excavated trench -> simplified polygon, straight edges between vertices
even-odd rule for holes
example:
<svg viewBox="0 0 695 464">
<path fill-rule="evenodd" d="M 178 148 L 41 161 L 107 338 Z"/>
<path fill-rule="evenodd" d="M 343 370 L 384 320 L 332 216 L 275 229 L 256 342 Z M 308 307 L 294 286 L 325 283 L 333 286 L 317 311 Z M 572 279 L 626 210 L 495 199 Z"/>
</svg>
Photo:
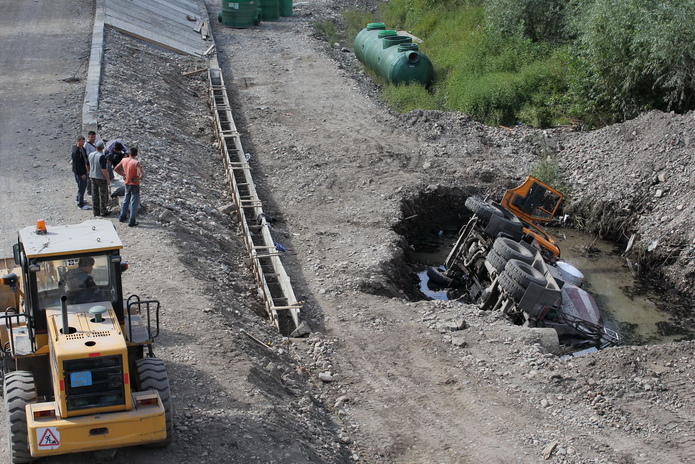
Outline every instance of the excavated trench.
<svg viewBox="0 0 695 464">
<path fill-rule="evenodd" d="M 694 338 L 695 330 L 690 322 L 679 317 L 679 313 L 687 313 L 686 308 L 693 306 L 690 300 L 655 288 L 632 273 L 621 254 L 625 245 L 619 245 L 576 230 L 564 229 L 549 229 L 561 248 L 563 258 L 581 270 L 585 276 L 585 289 L 593 295 L 602 313 L 606 326 L 622 334 L 625 344 L 651 344 Z M 411 300 L 440 299 L 465 299 L 459 290 L 442 288 L 429 281 L 426 271 L 430 267 L 442 266 L 460 231 L 472 214 L 464 206 L 467 197 L 481 194 L 473 187 L 452 188 L 439 186 L 422 189 L 404 198 L 401 203 L 401 219 L 393 228 L 400 236 L 404 254 L 383 267 L 387 278 L 399 288 L 399 293 Z"/>
</svg>

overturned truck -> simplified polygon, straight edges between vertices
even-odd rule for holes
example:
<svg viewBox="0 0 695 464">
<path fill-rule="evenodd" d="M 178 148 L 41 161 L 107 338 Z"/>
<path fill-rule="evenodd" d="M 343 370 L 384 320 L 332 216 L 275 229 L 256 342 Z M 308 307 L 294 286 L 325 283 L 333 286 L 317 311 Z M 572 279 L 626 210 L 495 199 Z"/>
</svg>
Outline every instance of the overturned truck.
<svg viewBox="0 0 695 464">
<path fill-rule="evenodd" d="M 573 345 L 592 345 L 598 348 L 619 344 L 621 339 L 616 332 L 604 326 L 599 310 L 592 296 L 582 288 L 583 273 L 560 258 L 560 250 L 554 240 L 540 225 L 554 220 L 559 213 L 564 198 L 561 193 L 531 176 L 521 186 L 507 191 L 500 203 L 469 197 L 464 204 L 474 215 L 461 230 L 454 246 L 446 259 L 444 269 L 431 268 L 428 272 L 429 279 L 445 287 L 464 287 L 469 298 L 478 303 L 483 310 L 500 310 L 518 324 L 555 329 L 564 341 Z"/>
</svg>

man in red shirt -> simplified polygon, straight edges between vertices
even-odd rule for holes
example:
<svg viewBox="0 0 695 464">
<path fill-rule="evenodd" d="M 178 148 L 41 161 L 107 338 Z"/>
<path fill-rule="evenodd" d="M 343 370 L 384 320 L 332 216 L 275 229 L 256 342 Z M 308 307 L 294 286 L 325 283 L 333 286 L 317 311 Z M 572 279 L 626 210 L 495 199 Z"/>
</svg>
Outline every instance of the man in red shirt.
<svg viewBox="0 0 695 464">
<path fill-rule="evenodd" d="M 121 162 L 116 166 L 114 170 L 125 179 L 125 196 L 123 200 L 119 221 L 124 223 L 128 217 L 128 227 L 134 227 L 139 224 L 136 220 L 138 212 L 140 197 L 140 182 L 144 177 L 144 172 L 137 157 L 139 150 L 135 147 L 131 147 L 129 158 L 123 158 Z"/>
</svg>

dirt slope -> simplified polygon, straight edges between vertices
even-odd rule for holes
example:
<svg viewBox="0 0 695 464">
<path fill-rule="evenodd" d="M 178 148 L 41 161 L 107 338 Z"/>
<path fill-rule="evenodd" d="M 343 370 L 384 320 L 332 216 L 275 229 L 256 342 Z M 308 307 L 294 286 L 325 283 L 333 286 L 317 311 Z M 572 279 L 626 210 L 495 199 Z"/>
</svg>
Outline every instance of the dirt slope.
<svg viewBox="0 0 695 464">
<path fill-rule="evenodd" d="M 624 347 L 565 361 L 543 349 L 542 335 L 511 325 L 498 315 L 453 302 L 409 301 L 401 284 L 409 277 L 402 260 L 405 234 L 426 229 L 429 210 L 456 211 L 454 200 L 474 192 L 498 192 L 522 179 L 548 139 L 542 132 L 485 127 L 460 114 L 418 112 L 396 117 L 370 96 L 372 88 L 351 64 L 353 58 L 312 38 L 308 21 L 332 13 L 327 0 L 298 3 L 295 17 L 247 30 L 212 27 L 238 122 L 267 212 L 274 217 L 273 238 L 290 250 L 283 258 L 313 333 L 306 339 L 284 340 L 265 319 L 234 222 L 212 131 L 204 75 L 185 77 L 181 74 L 202 64 L 108 31 L 101 110 L 101 136 L 138 144 L 148 176 L 143 187 L 144 211 L 138 228 L 130 229 L 117 223 L 131 267 L 125 279 L 127 291 L 161 299 L 163 328 L 155 349 L 169 369 L 176 412 L 176 435 L 170 448 L 158 450 L 133 449 L 46 459 L 50 463 L 74 462 L 285 463 L 420 463 L 543 462 L 568 463 L 684 463 L 693 461 L 693 341 L 653 347 Z M 72 182 L 67 161 L 72 137 L 63 136 L 55 169 L 42 171 L 55 184 L 56 194 L 41 196 L 53 222 L 92 217 L 72 206 Z M 35 219 L 22 211 L 19 217 L 2 225 L 12 231 Z M 318 373 L 331 374 L 333 382 L 319 381 Z M 213 19 L 220 3 L 208 2 Z M 418 207 L 418 198 L 427 198 L 428 208 Z M 2 162 L 13 151 L 2 148 Z M 53 128 L 50 118 L 38 122 Z M 23 141 L 14 136 L 13 149 Z M 26 203 L 38 201 L 27 193 Z"/>
</svg>

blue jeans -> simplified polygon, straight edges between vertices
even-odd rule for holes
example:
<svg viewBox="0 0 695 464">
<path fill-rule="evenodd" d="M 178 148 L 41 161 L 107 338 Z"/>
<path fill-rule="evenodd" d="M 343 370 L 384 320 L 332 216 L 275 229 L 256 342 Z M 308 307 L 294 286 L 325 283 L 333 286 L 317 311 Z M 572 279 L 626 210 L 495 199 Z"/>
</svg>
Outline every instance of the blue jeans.
<svg viewBox="0 0 695 464">
<path fill-rule="evenodd" d="M 122 205 L 119 220 L 124 223 L 126 219 L 129 215 L 129 225 L 135 225 L 139 207 L 140 191 L 140 185 L 125 185 L 125 196 Z"/>
<path fill-rule="evenodd" d="M 89 177 L 86 175 L 81 175 L 74 173 L 76 183 L 78 188 L 77 193 L 75 200 L 78 207 L 82 207 L 84 204 L 84 198 L 85 192 L 90 181 Z"/>
</svg>

